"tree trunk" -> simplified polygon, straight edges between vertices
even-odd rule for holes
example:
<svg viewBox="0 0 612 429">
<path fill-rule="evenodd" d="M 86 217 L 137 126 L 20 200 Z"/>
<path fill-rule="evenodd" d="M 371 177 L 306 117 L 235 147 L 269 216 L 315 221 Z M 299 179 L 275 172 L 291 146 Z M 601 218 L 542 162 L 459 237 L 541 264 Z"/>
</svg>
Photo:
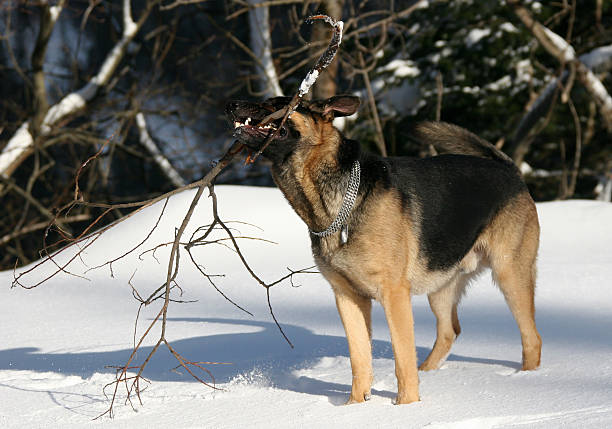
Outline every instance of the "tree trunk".
<svg viewBox="0 0 612 429">
<path fill-rule="evenodd" d="M 278 78 L 272 57 L 272 44 L 269 23 L 269 9 L 266 5 L 261 7 L 251 7 L 249 10 L 250 46 L 252 51 L 256 58 L 260 59 L 260 63 L 255 63 L 256 72 L 259 83 L 259 90 L 262 91 L 266 98 L 283 95 Z M 263 0 L 249 0 L 250 5 L 255 6 Z"/>
</svg>

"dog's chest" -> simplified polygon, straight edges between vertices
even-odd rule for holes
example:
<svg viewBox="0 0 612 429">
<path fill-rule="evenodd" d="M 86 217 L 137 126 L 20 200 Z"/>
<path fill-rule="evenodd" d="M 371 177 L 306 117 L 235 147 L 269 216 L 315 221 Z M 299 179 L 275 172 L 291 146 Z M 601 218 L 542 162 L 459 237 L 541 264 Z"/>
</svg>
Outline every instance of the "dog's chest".
<svg viewBox="0 0 612 429">
<path fill-rule="evenodd" d="M 348 286 L 360 295 L 375 299 L 380 298 L 380 291 L 387 277 L 391 274 L 388 267 L 383 264 L 379 264 L 375 259 L 370 259 L 367 255 L 360 251 L 359 247 L 351 246 L 351 243 L 345 244 L 341 244 L 339 232 L 337 237 L 333 239 L 334 245 L 330 246 L 323 245 L 319 246 L 313 245 L 313 254 L 318 267 L 323 274 L 330 280 L 330 276 L 326 273 L 333 273 L 340 276 L 346 280 Z M 334 283 L 330 281 L 333 287 L 335 287 Z"/>
</svg>

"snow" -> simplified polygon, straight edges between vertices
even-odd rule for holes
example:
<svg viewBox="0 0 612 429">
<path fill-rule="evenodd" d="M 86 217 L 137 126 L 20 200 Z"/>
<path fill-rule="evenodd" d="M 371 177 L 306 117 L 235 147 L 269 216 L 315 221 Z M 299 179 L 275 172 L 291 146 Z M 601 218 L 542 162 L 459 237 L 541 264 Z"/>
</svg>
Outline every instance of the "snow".
<svg viewBox="0 0 612 429">
<path fill-rule="evenodd" d="M 424 9 L 429 7 L 430 3 L 430 1 L 428 0 L 421 0 L 414 4 L 415 10 L 418 9 Z"/>
<path fill-rule="evenodd" d="M 123 0 L 123 33 L 124 37 L 133 37 L 138 30 L 138 25 L 133 21 L 131 11 L 131 0 Z"/>
<path fill-rule="evenodd" d="M 541 13 L 542 9 L 542 4 L 539 2 L 534 2 L 531 6 L 533 11 L 536 13 Z"/>
<path fill-rule="evenodd" d="M 2 150 L 0 153 L 0 175 L 7 177 L 11 174 L 6 174 L 16 160 L 22 156 L 30 147 L 33 143 L 33 138 L 29 130 L 29 122 L 24 122 L 17 130 L 13 136 Z"/>
<path fill-rule="evenodd" d="M 522 60 L 518 60 L 515 66 L 516 74 L 516 83 L 528 83 L 532 79 L 533 75 L 533 67 L 529 59 Z"/>
<path fill-rule="evenodd" d="M 612 62 L 612 45 L 605 46 L 599 47 L 587 53 L 580 56 L 579 59 L 589 68 L 597 72 L 601 69 L 608 67 L 608 63 Z"/>
<path fill-rule="evenodd" d="M 495 81 L 488 84 L 484 86 L 484 89 L 492 91 L 498 91 L 510 88 L 513 84 L 511 77 L 507 75 Z"/>
<path fill-rule="evenodd" d="M 49 7 L 49 11 L 51 19 L 51 23 L 54 24 L 57 20 L 62 11 L 63 7 L 64 6 L 57 5 Z"/>
<path fill-rule="evenodd" d="M 342 42 L 342 37 L 344 33 L 343 30 L 344 26 L 344 22 L 340 20 L 336 21 L 336 26 L 339 31 L 340 35 L 338 42 L 338 45 L 339 47 Z"/>
<path fill-rule="evenodd" d="M 408 77 L 414 78 L 420 75 L 420 70 L 416 64 L 412 60 L 402 59 L 397 58 L 392 60 L 384 66 L 378 69 L 377 68 L 377 72 L 389 72 L 393 73 L 394 77 L 402 79 Z"/>
<path fill-rule="evenodd" d="M 612 112 L 612 98 L 603 84 L 599 78 L 589 69 L 585 67 L 584 72 L 585 74 L 584 79 L 587 83 L 587 87 L 591 93 L 596 100 L 603 108 L 602 110 L 605 112 Z"/>
<path fill-rule="evenodd" d="M 518 331 L 500 293 L 485 274 L 471 286 L 458 311 L 463 330 L 441 370 L 419 374 L 421 402 L 403 406 L 392 405 L 396 389 L 392 351 L 384 315 L 379 305 L 373 307 L 374 383 L 370 402 L 343 407 L 350 391 L 351 373 L 346 342 L 330 288 L 320 275 L 304 275 L 295 279 L 297 288 L 285 283 L 271 288 L 271 300 L 275 313 L 296 349 L 289 348 L 269 316 L 264 290 L 245 273 L 234 254 L 223 247 L 195 248 L 195 256 L 209 273 L 228 275 L 216 280 L 225 293 L 254 314 L 251 318 L 228 303 L 200 276 L 183 253 L 178 283 L 188 304 L 170 303 L 167 337 L 173 346 L 191 360 L 232 363 L 227 365 L 207 365 L 221 390 L 212 390 L 172 370 L 177 364 L 164 348 L 159 351 L 144 374 L 152 382 L 142 395 L 143 405 L 135 404 L 136 413 L 120 399 L 116 405 L 116 418 L 91 420 L 109 407 L 101 388 L 113 379 L 113 370 L 104 366 L 124 363 L 132 347 L 137 303 L 132 297 L 130 283 L 142 294 L 155 290 L 165 277 L 168 248 L 157 249 L 156 254 L 132 255 L 113 264 L 114 278 L 107 267 L 84 272 L 141 242 L 157 219 L 162 207 L 160 203 L 130 218 L 101 236 L 71 270 L 86 276 L 90 281 L 62 273 L 35 290 L 9 289 L 13 272 L 0 272 L 0 321 L 3 331 L 0 353 L 0 425 L 4 428 L 39 427 L 75 428 L 96 427 L 131 428 L 168 427 L 264 427 L 491 428 L 517 426 L 540 428 L 574 427 L 599 428 L 612 426 L 612 301 L 610 297 L 612 258 L 609 245 L 612 234 L 612 204 L 592 201 L 568 201 L 537 204 L 542 228 L 536 308 L 538 325 L 544 344 L 540 370 L 520 373 L 521 346 Z M 251 224 L 231 224 L 243 234 L 277 242 L 241 239 L 241 247 L 255 271 L 268 281 L 286 274 L 285 266 L 297 269 L 312 265 L 307 230 L 276 189 L 217 186 L 221 217 Z M 156 231 L 138 253 L 171 239 L 195 192 L 187 191 L 172 198 Z M 424 296 L 413 300 L 419 362 L 428 354 L 435 337 L 435 322 Z M 210 200 L 204 196 L 195 213 L 187 238 L 196 227 L 210 222 Z M 160 308 L 154 303 L 140 314 L 139 334 Z M 52 266 L 44 266 L 25 281 L 38 281 Z M 144 344 L 150 350 L 154 337 Z"/>
<path fill-rule="evenodd" d="M 94 96 L 97 90 L 98 86 L 90 82 L 78 91 L 70 93 L 59 101 L 58 103 L 50 107 L 44 118 L 43 125 L 43 132 L 46 133 L 50 132 L 51 127 L 65 117 L 77 112 L 85 106 L 87 102 Z"/>
<path fill-rule="evenodd" d="M 504 31 L 508 33 L 517 33 L 520 31 L 510 22 L 504 22 L 499 26 L 500 30 Z"/>
<path fill-rule="evenodd" d="M 309 72 L 303 80 L 299 88 L 299 93 L 300 97 L 308 93 L 313 84 L 315 83 L 318 77 L 319 73 L 318 69 L 314 69 L 310 71 Z"/>
<path fill-rule="evenodd" d="M 544 26 L 542 26 L 542 29 L 546 35 L 549 41 L 563 54 L 563 61 L 570 62 L 576 59 L 576 54 L 574 48 L 563 38 Z"/>
<path fill-rule="evenodd" d="M 470 48 L 474 45 L 478 43 L 482 39 L 490 35 L 492 31 L 488 28 L 480 29 L 476 28 L 471 30 L 470 30 L 465 39 L 465 43 L 468 48 Z"/>
</svg>

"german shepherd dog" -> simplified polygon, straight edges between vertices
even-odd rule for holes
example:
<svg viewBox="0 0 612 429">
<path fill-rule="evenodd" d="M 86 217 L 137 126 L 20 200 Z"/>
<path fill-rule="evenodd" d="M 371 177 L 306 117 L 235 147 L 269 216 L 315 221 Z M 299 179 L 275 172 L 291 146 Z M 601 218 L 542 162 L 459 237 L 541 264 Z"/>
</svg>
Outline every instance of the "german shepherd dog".
<svg viewBox="0 0 612 429">
<path fill-rule="evenodd" d="M 489 267 L 518 325 L 522 341 L 522 370 L 534 370 L 540 365 L 541 340 L 535 325 L 534 295 L 539 226 L 535 205 L 513 161 L 492 145 L 459 126 L 438 122 L 422 123 L 415 128 L 414 137 L 424 143 L 433 145 L 442 155 L 421 159 L 402 157 L 381 157 L 362 150 L 358 142 L 345 138 L 332 124 L 334 117 L 352 115 L 359 108 L 359 98 L 339 95 L 326 100 L 302 101 L 262 154 L 270 160 L 273 179 L 295 211 L 308 226 L 314 258 L 321 272 L 331 285 L 348 341 L 353 378 L 349 404 L 369 399 L 373 379 L 371 349 L 371 300 L 376 298 L 382 304 L 390 329 L 398 388 L 396 404 L 419 401 L 417 364 L 411 298 L 412 294 L 427 294 L 431 308 L 437 319 L 437 337 L 432 351 L 418 369 L 431 370 L 439 368 L 449 353 L 452 344 L 460 332 L 457 307 L 468 282 L 485 267 Z M 234 101 L 227 104 L 226 113 L 235 128 L 235 136 L 248 148 L 259 150 L 266 139 L 280 124 L 279 119 L 262 126 L 262 118 L 286 108 L 290 98 L 276 97 L 260 103 Z"/>
</svg>

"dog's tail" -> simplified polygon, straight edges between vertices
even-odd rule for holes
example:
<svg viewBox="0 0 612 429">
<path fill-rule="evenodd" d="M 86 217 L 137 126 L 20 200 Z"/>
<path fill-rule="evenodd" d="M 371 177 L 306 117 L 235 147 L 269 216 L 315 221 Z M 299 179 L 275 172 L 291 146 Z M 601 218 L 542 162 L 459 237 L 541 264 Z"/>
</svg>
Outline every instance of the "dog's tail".
<svg viewBox="0 0 612 429">
<path fill-rule="evenodd" d="M 424 122 L 417 125 L 414 130 L 414 137 L 423 143 L 432 145 L 440 153 L 447 153 L 469 155 L 497 160 L 509 164 L 515 165 L 512 159 L 500 150 L 490 143 L 467 130 L 458 126 L 442 122 Z"/>
</svg>

